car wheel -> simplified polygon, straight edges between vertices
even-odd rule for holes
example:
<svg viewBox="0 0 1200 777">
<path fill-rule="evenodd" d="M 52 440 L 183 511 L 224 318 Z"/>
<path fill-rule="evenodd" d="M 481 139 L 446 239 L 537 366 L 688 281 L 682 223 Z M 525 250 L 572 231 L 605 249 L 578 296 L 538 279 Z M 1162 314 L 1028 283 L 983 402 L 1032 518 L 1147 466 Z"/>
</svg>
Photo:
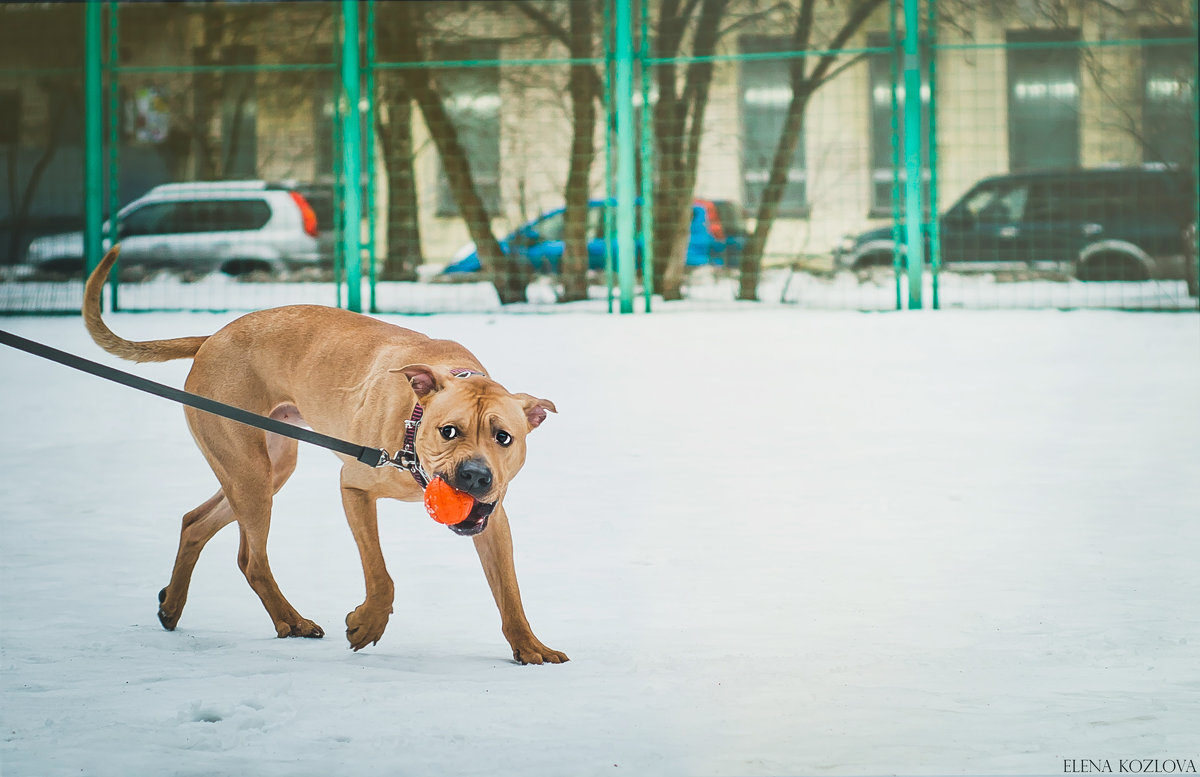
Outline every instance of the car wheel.
<svg viewBox="0 0 1200 777">
<path fill-rule="evenodd" d="M 252 259 L 233 259 L 225 262 L 221 267 L 221 271 L 227 275 L 236 276 L 248 275 L 253 273 L 260 272 L 269 274 L 272 268 L 270 264 L 262 260 Z"/>
<path fill-rule="evenodd" d="M 1081 281 L 1144 281 L 1149 280 L 1149 274 L 1145 267 L 1134 257 L 1127 254 L 1115 253 L 1104 253 L 1090 258 L 1078 267 L 1076 275 Z"/>
</svg>

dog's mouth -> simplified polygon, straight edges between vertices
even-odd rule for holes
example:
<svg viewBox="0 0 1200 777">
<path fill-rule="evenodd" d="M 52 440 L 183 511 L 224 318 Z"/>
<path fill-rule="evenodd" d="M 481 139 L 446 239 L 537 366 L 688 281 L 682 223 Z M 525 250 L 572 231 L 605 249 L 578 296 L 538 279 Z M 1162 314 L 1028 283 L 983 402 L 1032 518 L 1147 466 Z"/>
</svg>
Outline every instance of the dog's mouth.
<svg viewBox="0 0 1200 777">
<path fill-rule="evenodd" d="M 472 536 L 480 534 L 486 528 L 489 518 L 495 507 L 495 503 L 487 503 L 476 500 L 467 518 L 456 524 L 448 525 L 452 531 L 461 536 Z"/>
</svg>

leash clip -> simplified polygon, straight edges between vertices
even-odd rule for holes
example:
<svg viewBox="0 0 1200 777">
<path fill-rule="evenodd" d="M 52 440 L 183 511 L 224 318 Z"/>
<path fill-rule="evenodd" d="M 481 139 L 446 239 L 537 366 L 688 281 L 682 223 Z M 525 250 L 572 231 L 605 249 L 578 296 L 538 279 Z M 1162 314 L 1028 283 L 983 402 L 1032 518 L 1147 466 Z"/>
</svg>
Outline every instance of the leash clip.
<svg viewBox="0 0 1200 777">
<path fill-rule="evenodd" d="M 395 456 L 388 462 L 397 468 L 411 471 L 415 467 L 419 467 L 419 463 L 415 451 L 397 450 Z"/>
</svg>

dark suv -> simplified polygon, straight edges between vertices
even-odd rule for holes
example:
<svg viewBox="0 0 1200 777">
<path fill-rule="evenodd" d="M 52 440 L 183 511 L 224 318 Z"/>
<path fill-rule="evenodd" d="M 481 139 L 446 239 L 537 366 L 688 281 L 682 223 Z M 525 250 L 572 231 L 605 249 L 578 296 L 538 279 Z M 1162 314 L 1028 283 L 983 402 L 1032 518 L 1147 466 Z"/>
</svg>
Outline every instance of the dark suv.
<svg viewBox="0 0 1200 777">
<path fill-rule="evenodd" d="M 1066 271 L 1085 281 L 1173 279 L 1185 278 L 1184 228 L 1194 216 L 1195 188 L 1189 176 L 1165 167 L 1142 167 L 1026 172 L 982 179 L 940 218 L 941 260 L 950 269 L 984 268 L 1005 264 L 1046 265 Z M 856 269 L 893 262 L 893 234 L 890 226 L 851 237 L 834 255 L 838 266 Z M 926 253 L 929 257 L 929 234 L 925 231 Z"/>
</svg>

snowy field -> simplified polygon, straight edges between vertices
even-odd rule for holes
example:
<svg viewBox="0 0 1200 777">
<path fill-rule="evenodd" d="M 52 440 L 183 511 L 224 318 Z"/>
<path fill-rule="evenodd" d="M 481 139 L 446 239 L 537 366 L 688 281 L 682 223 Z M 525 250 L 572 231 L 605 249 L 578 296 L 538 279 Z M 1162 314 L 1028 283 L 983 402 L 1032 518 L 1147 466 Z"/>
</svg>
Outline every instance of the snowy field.
<svg viewBox="0 0 1200 777">
<path fill-rule="evenodd" d="M 508 497 L 525 606 L 538 636 L 573 659 L 563 666 L 514 665 L 473 548 L 410 505 L 389 503 L 380 511 L 384 550 L 397 585 L 396 611 L 380 644 L 353 654 L 343 637 L 343 618 L 364 596 L 361 567 L 341 510 L 333 455 L 304 449 L 298 472 L 276 500 L 271 565 L 287 597 L 328 632 L 324 640 L 281 640 L 235 565 L 236 530 L 223 530 L 202 556 L 178 631 L 162 631 L 154 613 L 174 558 L 180 516 L 212 493 L 216 482 L 189 438 L 178 406 L 0 347 L 0 728 L 3 777 L 75 775 L 658 775 L 1063 774 L 1065 760 L 1178 759 L 1200 764 L 1200 321 L 1196 314 L 964 311 L 876 314 L 771 308 L 715 314 L 683 308 L 647 317 L 446 315 L 393 321 L 466 343 L 508 388 L 551 398 L 561 411 L 531 436 L 529 460 Z M 189 363 L 135 366 L 101 354 L 76 317 L 3 319 L 0 328 L 179 386 Z M 212 332 L 233 314 L 111 315 L 113 328 L 134 340 Z"/>
</svg>

